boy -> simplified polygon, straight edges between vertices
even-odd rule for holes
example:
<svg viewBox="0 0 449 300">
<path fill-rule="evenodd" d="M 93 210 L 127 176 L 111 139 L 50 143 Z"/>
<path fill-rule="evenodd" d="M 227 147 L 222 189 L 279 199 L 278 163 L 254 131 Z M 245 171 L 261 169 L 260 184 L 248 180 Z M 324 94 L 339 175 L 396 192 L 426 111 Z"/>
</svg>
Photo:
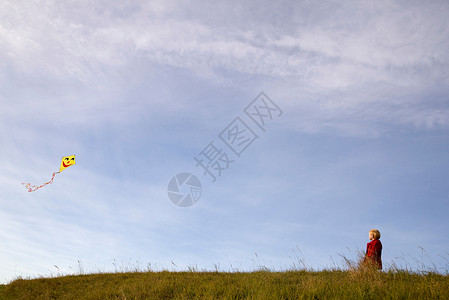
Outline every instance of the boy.
<svg viewBox="0 0 449 300">
<path fill-rule="evenodd" d="M 380 271 L 382 268 L 381 254 L 382 250 L 382 244 L 379 239 L 380 239 L 380 233 L 377 229 L 373 229 L 369 231 L 369 238 L 372 242 L 367 243 L 367 248 L 364 260 L 364 263 L 371 265 L 377 266 L 377 267 Z"/>
</svg>

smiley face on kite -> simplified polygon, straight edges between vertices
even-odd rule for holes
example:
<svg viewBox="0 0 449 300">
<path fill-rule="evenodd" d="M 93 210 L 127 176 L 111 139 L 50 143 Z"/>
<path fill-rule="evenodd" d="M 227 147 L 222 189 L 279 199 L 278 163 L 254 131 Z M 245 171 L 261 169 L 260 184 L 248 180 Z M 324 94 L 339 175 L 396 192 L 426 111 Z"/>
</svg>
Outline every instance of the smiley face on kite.
<svg viewBox="0 0 449 300">
<path fill-rule="evenodd" d="M 63 157 L 61 163 L 60 169 L 59 173 L 60 172 L 65 169 L 69 167 L 70 166 L 75 164 L 75 155 L 73 155 L 71 156 Z"/>
</svg>

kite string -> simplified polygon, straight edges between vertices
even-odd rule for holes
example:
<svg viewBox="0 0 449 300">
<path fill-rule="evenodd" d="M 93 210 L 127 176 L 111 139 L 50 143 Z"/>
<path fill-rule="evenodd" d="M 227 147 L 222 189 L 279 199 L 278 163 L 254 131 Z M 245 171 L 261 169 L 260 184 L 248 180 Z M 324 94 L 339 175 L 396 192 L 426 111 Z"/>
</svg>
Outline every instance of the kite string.
<svg viewBox="0 0 449 300">
<path fill-rule="evenodd" d="M 35 191 L 40 188 L 48 184 L 54 183 L 53 182 L 53 180 L 56 174 L 61 173 L 59 172 L 54 172 L 50 181 L 43 184 L 39 186 L 31 185 L 31 183 L 22 183 L 28 190 L 28 192 L 32 192 Z"/>
</svg>

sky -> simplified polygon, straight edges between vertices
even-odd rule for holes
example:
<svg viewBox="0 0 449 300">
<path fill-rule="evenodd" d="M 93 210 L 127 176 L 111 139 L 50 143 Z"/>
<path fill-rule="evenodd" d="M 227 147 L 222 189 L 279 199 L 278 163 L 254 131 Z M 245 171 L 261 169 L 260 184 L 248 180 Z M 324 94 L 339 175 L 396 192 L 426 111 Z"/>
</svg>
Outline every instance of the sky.
<svg viewBox="0 0 449 300">
<path fill-rule="evenodd" d="M 365 250 L 370 228 L 381 231 L 384 269 L 396 266 L 413 270 L 433 269 L 445 273 L 449 268 L 448 213 L 449 143 L 449 3 L 445 1 L 121 1 L 0 1 L 0 9 L 0 282 L 6 283 L 19 277 L 30 278 L 84 273 L 134 270 L 189 270 L 250 271 L 260 269 L 283 270 L 301 267 L 318 270 L 344 265 L 343 256 L 352 259 Z M 58 170 L 63 156 L 76 155 L 76 164 L 55 175 L 54 182 L 31 193 L 21 183 L 44 184 Z M 193 197 L 187 205 L 178 205 L 170 199 L 173 195 Z"/>
</svg>

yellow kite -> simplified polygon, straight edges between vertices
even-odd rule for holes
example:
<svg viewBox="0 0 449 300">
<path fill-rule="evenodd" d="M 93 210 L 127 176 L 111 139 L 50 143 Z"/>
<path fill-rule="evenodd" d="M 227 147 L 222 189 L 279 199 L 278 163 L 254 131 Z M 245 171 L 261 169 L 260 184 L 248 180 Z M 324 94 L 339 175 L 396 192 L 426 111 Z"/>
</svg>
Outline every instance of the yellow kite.
<svg viewBox="0 0 449 300">
<path fill-rule="evenodd" d="M 69 167 L 70 166 L 75 164 L 75 155 L 71 155 L 73 156 L 67 156 L 62 158 L 61 164 L 59 172 L 60 172 L 65 169 Z"/>
<path fill-rule="evenodd" d="M 32 192 L 48 184 L 51 184 L 56 174 L 60 173 L 63 170 L 69 167 L 70 166 L 75 164 L 75 155 L 70 155 L 72 156 L 67 156 L 62 158 L 61 164 L 59 172 L 54 172 L 50 181 L 43 184 L 39 186 L 32 185 L 29 183 L 22 183 L 28 190 L 28 192 Z"/>
</svg>

